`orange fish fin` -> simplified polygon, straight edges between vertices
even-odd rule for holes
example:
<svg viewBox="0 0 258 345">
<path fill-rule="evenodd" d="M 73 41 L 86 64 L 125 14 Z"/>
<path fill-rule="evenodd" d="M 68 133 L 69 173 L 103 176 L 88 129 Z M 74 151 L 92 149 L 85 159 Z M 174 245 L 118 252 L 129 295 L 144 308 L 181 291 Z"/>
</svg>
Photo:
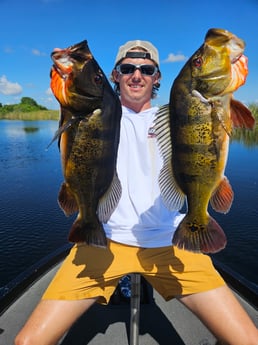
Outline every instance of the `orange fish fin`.
<svg viewBox="0 0 258 345">
<path fill-rule="evenodd" d="M 185 200 L 185 196 L 177 184 L 174 177 L 172 166 L 172 149 L 171 138 L 169 112 L 169 105 L 163 105 L 156 114 L 155 125 L 154 124 L 155 133 L 157 140 L 163 159 L 164 164 L 160 172 L 159 181 L 160 188 L 162 197 L 165 205 L 169 210 L 180 210 L 183 206 Z"/>
<path fill-rule="evenodd" d="M 227 178 L 225 176 L 221 181 L 219 185 L 213 193 L 210 199 L 210 203 L 213 209 L 218 212 L 222 213 L 226 213 L 230 210 L 234 197 L 234 193 L 230 184 Z"/>
<path fill-rule="evenodd" d="M 217 222 L 210 216 L 207 225 L 199 224 L 190 220 L 187 216 L 181 221 L 173 237 L 172 243 L 179 248 L 193 252 L 215 253 L 225 248 L 227 241 L 226 237 L 224 232 Z"/>
<path fill-rule="evenodd" d="M 99 220 L 104 223 L 107 223 L 111 215 L 115 209 L 121 197 L 122 191 L 122 189 L 120 181 L 116 172 L 115 173 L 112 182 L 110 186 L 103 196 L 100 199 L 98 204 L 97 213 Z"/>
<path fill-rule="evenodd" d="M 252 114 L 252 113 L 247 107 L 237 100 L 231 99 L 230 108 L 231 117 L 234 128 L 240 128 L 253 129 L 253 128 L 255 124 L 255 119 Z"/>
<path fill-rule="evenodd" d="M 92 246 L 107 248 L 107 241 L 106 236 L 101 223 L 99 222 L 97 218 L 96 217 L 96 222 L 86 222 L 81 219 L 79 215 L 71 227 L 70 232 L 68 238 L 69 241 L 75 243 L 82 242 Z"/>
<path fill-rule="evenodd" d="M 58 197 L 58 201 L 59 205 L 67 217 L 68 216 L 69 216 L 76 212 L 78 212 L 78 206 L 76 200 L 69 187 L 66 183 L 63 183 L 61 186 Z"/>
</svg>

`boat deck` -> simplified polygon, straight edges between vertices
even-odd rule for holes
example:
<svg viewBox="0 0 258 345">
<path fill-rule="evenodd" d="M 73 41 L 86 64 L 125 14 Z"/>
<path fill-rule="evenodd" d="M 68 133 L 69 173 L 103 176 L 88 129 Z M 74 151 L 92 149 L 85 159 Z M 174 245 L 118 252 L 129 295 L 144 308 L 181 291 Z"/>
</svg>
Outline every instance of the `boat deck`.
<svg viewBox="0 0 258 345">
<path fill-rule="evenodd" d="M 213 336 L 196 317 L 176 300 L 165 302 L 162 297 L 147 284 L 148 294 L 148 298 L 142 301 L 140 314 L 139 345 L 167 345 L 168 343 L 176 345 L 216 345 L 216 340 Z M 125 345 L 130 344 L 130 303 L 124 303 L 116 304 L 115 300 L 107 306 L 95 305 L 85 314 L 81 317 L 78 321 L 70 330 L 59 344 L 62 345 L 102 345 L 100 344 Z M 11 306 L 4 311 L 0 317 L 0 345 L 13 345 L 13 341 L 16 335 L 34 308 L 55 272 L 59 265 L 56 265 L 45 274 L 26 290 L 23 295 L 16 300 Z M 258 327 L 258 313 L 257 309 L 238 296 L 247 311 Z"/>
</svg>

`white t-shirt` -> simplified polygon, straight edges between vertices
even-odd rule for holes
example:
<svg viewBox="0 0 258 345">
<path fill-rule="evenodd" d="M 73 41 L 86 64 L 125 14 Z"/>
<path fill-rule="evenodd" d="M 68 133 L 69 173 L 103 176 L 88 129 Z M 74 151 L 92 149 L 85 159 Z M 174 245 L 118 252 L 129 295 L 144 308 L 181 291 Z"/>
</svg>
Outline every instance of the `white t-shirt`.
<svg viewBox="0 0 258 345">
<path fill-rule="evenodd" d="M 117 161 L 117 171 L 122 187 L 122 195 L 118 205 L 107 224 L 103 224 L 107 237 L 117 242 L 129 245 L 148 248 L 153 247 L 161 247 L 171 245 L 172 237 L 177 226 L 184 216 L 177 211 L 170 212 L 164 205 L 160 195 L 160 190 L 158 182 L 159 173 L 163 163 L 155 137 L 153 133 L 153 123 L 158 107 L 154 107 L 141 112 L 137 113 L 123 106 L 122 113 L 120 139 Z"/>
</svg>

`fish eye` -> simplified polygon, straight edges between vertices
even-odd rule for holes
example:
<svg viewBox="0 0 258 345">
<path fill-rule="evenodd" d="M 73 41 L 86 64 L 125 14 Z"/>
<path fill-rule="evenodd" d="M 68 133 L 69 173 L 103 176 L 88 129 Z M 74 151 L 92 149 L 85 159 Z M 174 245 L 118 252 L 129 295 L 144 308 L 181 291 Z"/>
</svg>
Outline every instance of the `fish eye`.
<svg viewBox="0 0 258 345">
<path fill-rule="evenodd" d="M 196 57 L 198 58 L 193 59 L 193 63 L 194 67 L 200 68 L 202 66 L 203 62 L 202 58 L 200 57 Z"/>
<path fill-rule="evenodd" d="M 96 74 L 94 78 L 95 83 L 98 85 L 102 84 L 103 80 L 103 76 L 100 74 Z"/>
</svg>

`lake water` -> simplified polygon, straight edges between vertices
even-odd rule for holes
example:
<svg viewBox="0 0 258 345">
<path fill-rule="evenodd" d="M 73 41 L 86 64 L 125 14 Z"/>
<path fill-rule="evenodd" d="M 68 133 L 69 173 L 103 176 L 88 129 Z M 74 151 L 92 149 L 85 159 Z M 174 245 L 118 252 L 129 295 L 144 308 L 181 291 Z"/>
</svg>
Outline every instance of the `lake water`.
<svg viewBox="0 0 258 345">
<path fill-rule="evenodd" d="M 66 218 L 57 203 L 57 197 L 60 185 L 63 180 L 57 143 L 56 141 L 46 150 L 58 126 L 58 121 L 14 121 L 0 120 L 0 189 L 1 193 L 0 208 L 0 287 L 6 284 L 30 266 L 53 251 L 67 243 L 67 236 L 74 218 Z M 258 266 L 257 262 L 258 234 L 258 146 L 247 147 L 239 142 L 233 142 L 230 146 L 230 153 L 226 173 L 235 192 L 235 198 L 230 212 L 225 215 L 213 213 L 213 215 L 223 228 L 228 238 L 228 243 L 226 248 L 214 257 L 239 273 L 245 278 L 258 285 Z"/>
</svg>

